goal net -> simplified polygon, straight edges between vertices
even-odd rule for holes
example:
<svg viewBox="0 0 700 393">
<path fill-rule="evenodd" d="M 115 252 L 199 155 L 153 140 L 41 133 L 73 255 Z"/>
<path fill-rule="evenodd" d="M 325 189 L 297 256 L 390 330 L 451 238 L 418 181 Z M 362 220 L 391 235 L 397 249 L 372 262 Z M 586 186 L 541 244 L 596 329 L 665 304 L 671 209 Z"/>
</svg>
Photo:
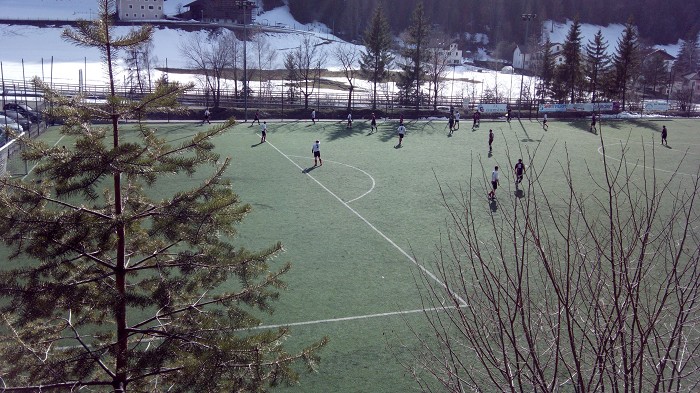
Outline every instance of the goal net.
<svg viewBox="0 0 700 393">
<path fill-rule="evenodd" d="M 10 175 L 11 176 L 17 176 L 26 175 L 28 172 L 28 163 L 22 159 L 22 154 L 23 144 L 18 137 L 22 137 L 25 133 L 21 133 L 16 139 L 7 140 L 4 134 L 0 135 L 0 176 Z"/>
</svg>

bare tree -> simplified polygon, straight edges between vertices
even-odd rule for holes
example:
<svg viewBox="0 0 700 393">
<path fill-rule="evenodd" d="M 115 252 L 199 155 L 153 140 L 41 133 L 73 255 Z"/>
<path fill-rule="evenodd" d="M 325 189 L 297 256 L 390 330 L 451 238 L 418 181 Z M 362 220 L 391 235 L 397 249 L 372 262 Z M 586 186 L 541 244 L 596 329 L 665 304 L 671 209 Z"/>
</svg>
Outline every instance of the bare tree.
<svg viewBox="0 0 700 393">
<path fill-rule="evenodd" d="M 320 69 L 324 62 L 324 51 L 318 47 L 320 44 L 318 40 L 309 36 L 304 36 L 300 44 L 300 46 L 287 53 L 284 63 L 288 73 L 288 77 L 292 83 L 296 85 L 304 96 L 305 109 L 309 108 L 309 97 L 320 83 L 317 79 L 320 79 Z"/>
<path fill-rule="evenodd" d="M 450 225 L 437 253 L 436 268 L 445 288 L 424 275 L 419 280 L 425 312 L 431 332 L 414 330 L 422 345 L 406 363 L 424 391 L 477 392 L 495 391 L 508 392 L 691 392 L 700 389 L 698 302 L 700 291 L 700 246 L 699 217 L 700 168 L 690 175 L 677 172 L 663 179 L 655 174 L 654 149 L 645 149 L 641 156 L 628 154 L 630 141 L 614 151 L 619 160 L 608 159 L 611 148 L 602 143 L 602 168 L 574 166 L 567 152 L 564 160 L 554 165 L 551 153 L 541 160 L 535 153 L 521 155 L 530 163 L 522 189 L 516 185 L 514 197 L 491 205 L 492 214 L 483 212 L 483 187 L 487 181 L 471 180 L 468 186 L 457 189 L 439 186 Z M 550 178 L 555 165 L 565 188 L 556 194 L 544 188 L 543 172 Z"/>
<path fill-rule="evenodd" d="M 252 39 L 252 43 L 254 48 L 254 61 L 252 62 L 257 70 L 259 82 L 259 95 L 263 96 L 263 77 L 264 71 L 270 69 L 277 56 L 277 52 L 272 49 L 264 31 L 258 29 L 255 33 Z M 269 83 L 269 78 L 266 79 Z"/>
<path fill-rule="evenodd" d="M 158 59 L 153 53 L 153 42 L 149 40 L 125 52 L 126 56 L 124 60 L 127 66 L 130 83 L 132 87 L 136 85 L 140 93 L 150 92 L 153 87 L 153 74 L 154 66 Z"/>
<path fill-rule="evenodd" d="M 448 54 L 444 47 L 445 47 L 448 38 L 443 34 L 434 31 L 429 41 L 429 47 L 427 50 L 428 55 L 425 67 L 430 86 L 429 89 L 432 93 L 433 109 L 437 110 L 437 101 L 438 95 L 442 87 L 449 65 L 448 58 Z"/>
<path fill-rule="evenodd" d="M 185 41 L 180 44 L 180 51 L 187 61 L 188 66 L 202 73 L 201 82 L 206 91 L 211 94 L 213 107 L 219 107 L 221 94 L 221 90 L 226 86 L 225 79 L 225 69 L 235 69 L 237 54 L 235 50 L 235 44 L 237 40 L 232 32 L 222 29 L 206 34 L 201 32 L 192 35 Z"/>
<path fill-rule="evenodd" d="M 349 44 L 345 44 L 336 46 L 333 52 L 333 55 L 337 61 L 341 64 L 343 73 L 348 82 L 349 87 L 348 92 L 348 99 L 347 110 L 352 111 L 352 100 L 355 84 L 354 85 L 356 74 L 361 71 L 358 69 L 361 53 L 356 46 Z"/>
</svg>

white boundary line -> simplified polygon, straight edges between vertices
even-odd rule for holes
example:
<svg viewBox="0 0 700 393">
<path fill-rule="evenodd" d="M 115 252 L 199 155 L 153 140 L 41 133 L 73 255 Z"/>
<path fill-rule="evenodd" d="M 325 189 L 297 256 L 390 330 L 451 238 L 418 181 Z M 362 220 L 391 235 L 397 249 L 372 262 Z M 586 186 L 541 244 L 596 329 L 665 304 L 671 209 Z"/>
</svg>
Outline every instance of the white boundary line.
<svg viewBox="0 0 700 393">
<path fill-rule="evenodd" d="M 681 172 L 673 171 L 641 165 L 635 165 L 639 167 L 667 173 L 694 177 L 697 175 Z M 615 161 L 622 162 L 622 160 L 618 158 L 610 156 L 609 154 L 603 154 L 602 150 L 604 146 L 598 146 L 597 150 L 599 154 Z M 624 145 L 620 142 L 618 143 L 606 144 L 605 147 L 611 146 Z M 654 146 L 653 144 L 638 142 L 628 142 L 633 143 L 645 145 Z"/>
<path fill-rule="evenodd" d="M 348 167 L 354 169 L 363 173 L 371 179 L 372 185 L 370 189 L 358 197 L 350 200 L 346 201 L 346 203 L 350 203 L 360 199 L 372 192 L 375 187 L 376 183 L 374 178 L 367 172 L 361 169 L 351 165 L 340 162 L 330 160 L 326 160 L 326 162 L 334 163 Z M 289 155 L 289 157 L 300 158 L 307 158 L 303 156 Z"/>
<path fill-rule="evenodd" d="M 335 198 L 343 205 L 369 226 L 373 230 L 383 238 L 420 269 L 437 283 L 447 290 L 449 295 L 455 297 L 465 307 L 468 303 L 463 298 L 448 289 L 446 285 L 441 281 L 435 275 L 420 264 L 392 240 L 355 210 L 346 202 L 339 197 L 309 173 L 305 171 L 305 174 L 326 191 Z M 269 142 L 264 142 L 273 148 L 300 170 L 304 173 L 304 169 L 295 162 L 287 155 L 280 150 L 275 146 Z"/>
<path fill-rule="evenodd" d="M 37 163 L 35 163 L 25 176 L 23 176 L 21 180 L 24 181 L 29 174 L 31 174 L 36 167 L 39 163 L 38 161 Z M 64 137 L 65 136 L 61 136 L 54 144 L 53 147 L 55 147 Z"/>
<path fill-rule="evenodd" d="M 443 307 L 438 307 L 400 311 L 355 316 L 318 320 L 272 325 L 263 325 L 247 328 L 237 329 L 237 331 L 256 330 L 275 329 L 285 327 L 289 327 L 310 325 L 339 322 L 359 320 L 383 317 L 392 316 L 413 314 L 427 312 L 437 312 L 457 309 L 457 306 L 447 306 Z M 466 307 L 466 305 L 463 305 L 459 308 Z"/>
</svg>

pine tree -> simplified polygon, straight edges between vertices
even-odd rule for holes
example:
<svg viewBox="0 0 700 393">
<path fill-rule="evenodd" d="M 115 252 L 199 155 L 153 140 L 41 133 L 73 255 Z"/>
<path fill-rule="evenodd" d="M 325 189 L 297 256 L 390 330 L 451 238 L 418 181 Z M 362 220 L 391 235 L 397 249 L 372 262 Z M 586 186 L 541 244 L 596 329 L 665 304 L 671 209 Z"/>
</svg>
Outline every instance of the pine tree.
<svg viewBox="0 0 700 393">
<path fill-rule="evenodd" d="M 369 80 L 373 85 L 372 91 L 373 95 L 372 106 L 372 110 L 376 109 L 377 91 L 377 84 L 386 78 L 388 73 L 388 69 L 393 59 L 390 53 L 391 43 L 391 36 L 388 23 L 381 5 L 377 5 L 372 20 L 365 32 L 364 37 L 365 52 L 362 53 L 360 63 L 361 71 Z"/>
<path fill-rule="evenodd" d="M 601 30 L 598 30 L 592 41 L 589 41 L 586 47 L 586 61 L 585 65 L 586 73 L 589 79 L 589 92 L 591 95 L 592 102 L 596 102 L 598 98 L 599 83 L 600 76 L 608 72 L 610 65 L 610 60 L 607 54 L 608 43 L 604 38 Z"/>
<path fill-rule="evenodd" d="M 622 98 L 622 110 L 625 110 L 627 93 L 628 89 L 628 84 L 638 71 L 639 59 L 636 27 L 632 23 L 631 17 L 626 24 L 622 37 L 618 41 L 616 52 L 613 58 L 614 80 L 614 86 L 618 96 Z"/>
<path fill-rule="evenodd" d="M 82 390 L 202 392 L 207 391 L 259 391 L 268 386 L 297 380 L 297 363 L 314 366 L 316 349 L 325 343 L 325 339 L 295 353 L 287 353 L 281 345 L 288 331 L 245 331 L 259 323 L 251 312 L 253 308 L 269 311 L 288 264 L 272 272 L 267 261 L 282 250 L 279 243 L 257 253 L 233 246 L 228 240 L 236 234 L 235 226 L 251 208 L 241 202 L 223 176 L 231 159 L 220 159 L 211 140 L 233 126 L 232 120 L 172 145 L 138 120 L 130 131 L 120 126 L 120 119 L 140 118 L 151 110 L 170 110 L 183 87 L 160 80 L 155 92 L 136 102 L 116 95 L 114 69 L 117 53 L 149 40 L 153 29 L 147 26 L 117 37 L 113 28 L 114 0 L 100 0 L 100 18 L 93 23 L 82 21 L 75 30 L 65 30 L 64 39 L 86 48 L 97 48 L 103 56 L 111 91 L 104 105 L 87 104 L 81 97 L 65 98 L 36 80 L 65 122 L 61 132 L 69 147 L 53 147 L 36 140 L 26 140 L 25 158 L 38 161 L 32 180 L 0 177 L 0 238 L 10 251 L 10 262 L 0 270 L 0 305 L 3 318 L 0 333 L 0 375 L 4 391 L 65 391 Z M 201 181 L 196 187 L 166 193 L 167 185 L 196 174 Z"/>
<path fill-rule="evenodd" d="M 428 55 L 428 41 L 431 30 L 428 19 L 425 14 L 423 2 L 419 2 L 414 10 L 411 18 L 411 22 L 407 31 L 405 46 L 402 53 L 406 63 L 400 65 L 401 71 L 399 75 L 398 87 L 402 95 L 406 98 L 413 97 L 413 101 L 416 111 L 419 111 L 421 92 L 421 86 L 426 76 L 426 71 L 424 65 Z"/>
<path fill-rule="evenodd" d="M 542 49 L 542 58 L 540 66 L 540 76 L 542 85 L 540 94 L 543 100 L 547 94 L 549 90 L 555 75 L 555 67 L 554 58 L 552 50 L 552 46 L 551 42 L 548 37 Z"/>
<path fill-rule="evenodd" d="M 681 76 L 692 72 L 696 72 L 700 71 L 700 34 L 694 29 L 682 42 L 677 59 L 674 65 L 673 70 L 675 74 Z"/>
<path fill-rule="evenodd" d="M 564 63 L 558 67 L 558 81 L 570 97 L 571 102 L 576 102 L 576 91 L 578 90 L 583 79 L 583 74 L 581 48 L 581 26 L 577 17 L 570 28 L 565 42 L 563 46 Z"/>
</svg>

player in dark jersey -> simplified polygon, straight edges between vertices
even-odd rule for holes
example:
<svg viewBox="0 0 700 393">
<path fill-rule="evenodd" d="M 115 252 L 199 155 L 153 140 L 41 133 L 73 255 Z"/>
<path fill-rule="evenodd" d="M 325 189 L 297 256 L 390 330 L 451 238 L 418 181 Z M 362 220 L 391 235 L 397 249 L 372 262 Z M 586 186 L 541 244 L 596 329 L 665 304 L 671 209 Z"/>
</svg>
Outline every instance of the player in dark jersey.
<svg viewBox="0 0 700 393">
<path fill-rule="evenodd" d="M 522 159 L 518 159 L 518 163 L 516 163 L 514 167 L 514 171 L 516 178 L 515 185 L 517 189 L 518 186 L 522 181 L 525 169 L 525 165 L 523 164 Z"/>
<path fill-rule="evenodd" d="M 493 151 L 492 150 L 492 144 L 494 140 L 494 135 L 492 130 L 490 128 L 489 133 L 488 141 L 489 145 L 489 152 Z"/>
<path fill-rule="evenodd" d="M 593 112 L 591 120 L 591 125 L 589 130 L 592 132 L 597 132 L 596 127 L 596 122 L 597 120 L 595 112 Z"/>
<path fill-rule="evenodd" d="M 667 139 L 668 132 L 666 127 L 665 124 L 662 128 L 661 136 L 662 140 L 661 141 L 662 145 L 668 146 Z"/>
</svg>

